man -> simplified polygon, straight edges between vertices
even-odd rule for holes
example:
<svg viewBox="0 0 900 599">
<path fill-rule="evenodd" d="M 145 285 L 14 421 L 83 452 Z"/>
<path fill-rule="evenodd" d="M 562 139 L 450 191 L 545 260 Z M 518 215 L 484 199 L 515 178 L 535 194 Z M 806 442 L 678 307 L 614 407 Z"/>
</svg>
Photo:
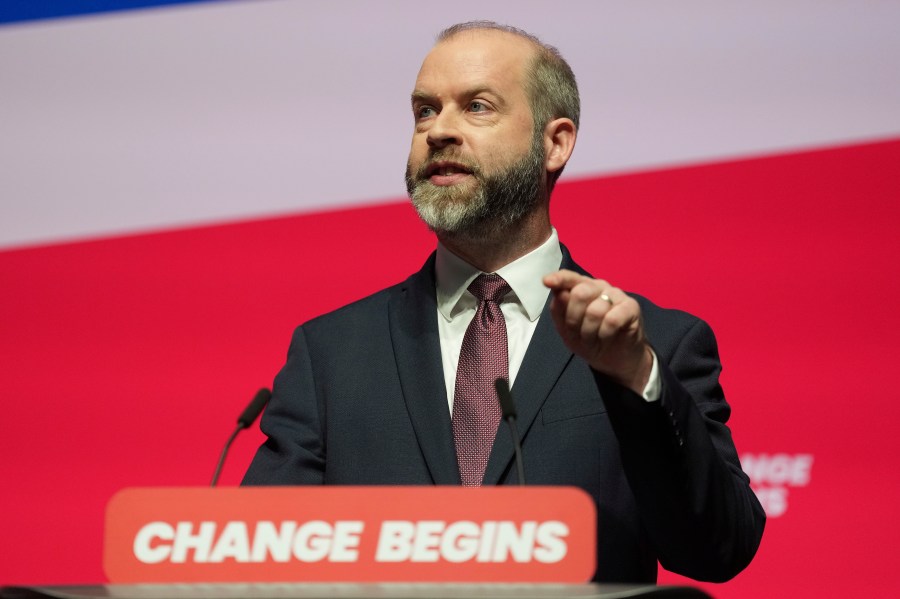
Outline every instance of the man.
<svg viewBox="0 0 900 599">
<path fill-rule="evenodd" d="M 761 537 L 765 517 L 743 474 L 725 422 L 730 414 L 717 380 L 720 368 L 714 339 L 707 325 L 686 313 L 665 310 L 586 274 L 561 246 L 549 218 L 549 195 L 575 144 L 579 112 L 577 88 L 571 70 L 555 50 L 520 30 L 479 22 L 454 26 L 442 33 L 421 67 L 411 98 L 415 124 L 406 177 L 412 204 L 440 241 L 436 253 L 409 280 L 298 327 L 261 426 L 268 436 L 245 476 L 245 484 L 508 484 L 517 482 L 510 436 L 498 433 L 499 409 L 492 391 L 494 377 L 509 379 L 516 399 L 528 484 L 577 485 L 592 495 L 598 506 L 598 581 L 656 581 L 657 559 L 667 569 L 701 580 L 726 581 L 750 563 Z"/>
</svg>

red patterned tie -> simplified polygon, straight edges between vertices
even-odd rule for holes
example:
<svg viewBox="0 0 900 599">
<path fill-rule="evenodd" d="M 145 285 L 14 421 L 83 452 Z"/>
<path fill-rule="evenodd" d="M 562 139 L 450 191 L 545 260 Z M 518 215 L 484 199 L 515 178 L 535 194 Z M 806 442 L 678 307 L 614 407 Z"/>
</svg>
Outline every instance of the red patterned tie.
<svg viewBox="0 0 900 599">
<path fill-rule="evenodd" d="M 501 411 L 495 391 L 495 379 L 502 378 L 509 379 L 509 367 L 506 325 L 499 303 L 511 289 L 503 278 L 495 274 L 481 274 L 467 288 L 479 301 L 477 311 L 464 336 L 461 348 L 457 371 L 452 416 L 452 426 L 462 484 L 466 486 L 480 486 L 482 481 L 495 435 L 501 418 Z"/>
</svg>

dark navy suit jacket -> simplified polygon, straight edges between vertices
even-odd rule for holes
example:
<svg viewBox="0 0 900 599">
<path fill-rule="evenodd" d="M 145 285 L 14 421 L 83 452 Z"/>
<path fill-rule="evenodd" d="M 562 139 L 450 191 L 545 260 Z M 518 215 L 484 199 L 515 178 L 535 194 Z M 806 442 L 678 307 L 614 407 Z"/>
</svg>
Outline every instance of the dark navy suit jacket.
<svg viewBox="0 0 900 599">
<path fill-rule="evenodd" d="M 740 466 L 726 421 L 730 412 L 718 382 L 720 367 L 714 335 L 704 322 L 684 312 L 663 309 L 636 295 L 640 304 L 647 335 L 658 357 L 662 380 L 662 400 L 651 403 L 599 375 L 564 346 L 545 307 L 513 387 L 528 485 L 577 485 L 592 496 L 598 507 L 598 581 L 639 582 L 656 581 L 657 560 L 667 569 L 700 580 L 726 581 L 747 565 L 758 547 L 766 518 Z M 260 448 L 242 482 L 255 485 L 378 485 L 460 485 L 441 361 L 432 255 L 423 268 L 404 282 L 304 324 L 295 331 L 286 364 L 276 378 L 273 397 L 260 423 L 268 439 Z M 517 483 L 509 432 L 499 429 L 484 477 L 484 485 Z M 564 249 L 563 267 L 583 272 Z"/>
</svg>

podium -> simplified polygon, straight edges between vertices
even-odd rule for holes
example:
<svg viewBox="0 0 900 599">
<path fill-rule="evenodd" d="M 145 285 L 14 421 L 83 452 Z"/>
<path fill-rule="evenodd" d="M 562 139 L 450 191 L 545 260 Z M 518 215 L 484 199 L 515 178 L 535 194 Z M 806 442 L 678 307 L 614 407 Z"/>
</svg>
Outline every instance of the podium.
<svg viewBox="0 0 900 599">
<path fill-rule="evenodd" d="M 421 487 L 298 487 L 125 489 L 112 498 L 107 507 L 103 562 L 110 584 L 74 586 L 10 586 L 0 589 L 0 599 L 495 599 L 618 599 L 646 597 L 709 598 L 702 590 L 681 586 L 591 584 L 596 564 L 596 509 L 592 499 L 580 489 L 564 487 L 498 487 L 494 488 Z"/>
<path fill-rule="evenodd" d="M 582 584 L 388 584 L 326 583 L 322 584 L 202 584 L 180 585 L 128 585 L 7 587 L 0 589 L 0 599 L 423 599 L 636 599 L 640 598 L 661 599 L 711 599 L 709 595 L 699 589 L 681 586 Z"/>
</svg>

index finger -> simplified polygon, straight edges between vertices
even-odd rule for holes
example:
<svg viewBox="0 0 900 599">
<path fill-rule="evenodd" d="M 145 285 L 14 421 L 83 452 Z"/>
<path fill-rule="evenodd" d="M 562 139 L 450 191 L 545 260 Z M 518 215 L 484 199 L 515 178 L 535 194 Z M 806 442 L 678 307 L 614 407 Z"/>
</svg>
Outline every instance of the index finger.
<svg viewBox="0 0 900 599">
<path fill-rule="evenodd" d="M 547 287 L 556 292 L 566 290 L 571 290 L 574 286 L 583 281 L 591 279 L 575 272 L 566 269 L 562 269 L 556 272 L 543 276 L 543 284 Z"/>
</svg>

